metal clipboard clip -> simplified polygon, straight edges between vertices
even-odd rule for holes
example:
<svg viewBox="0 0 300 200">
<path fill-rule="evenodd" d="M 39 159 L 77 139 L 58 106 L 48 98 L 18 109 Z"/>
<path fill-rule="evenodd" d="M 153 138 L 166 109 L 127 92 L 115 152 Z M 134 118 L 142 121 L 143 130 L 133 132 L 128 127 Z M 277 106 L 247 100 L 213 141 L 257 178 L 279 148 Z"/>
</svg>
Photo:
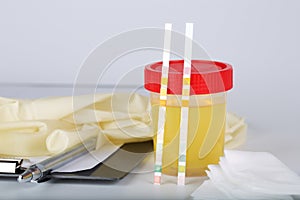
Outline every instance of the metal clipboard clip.
<svg viewBox="0 0 300 200">
<path fill-rule="evenodd" d="M 15 174 L 20 172 L 22 163 L 23 163 L 23 159 L 9 158 L 0 158 L 0 173 L 2 173 Z"/>
</svg>

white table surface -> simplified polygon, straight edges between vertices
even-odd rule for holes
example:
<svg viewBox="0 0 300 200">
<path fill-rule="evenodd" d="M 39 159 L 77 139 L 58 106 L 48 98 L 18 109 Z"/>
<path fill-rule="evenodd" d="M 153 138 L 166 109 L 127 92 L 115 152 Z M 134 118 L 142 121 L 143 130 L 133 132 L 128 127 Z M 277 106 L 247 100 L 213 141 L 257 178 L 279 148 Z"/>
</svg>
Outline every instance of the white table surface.
<svg viewBox="0 0 300 200">
<path fill-rule="evenodd" d="M 101 184 L 83 183 L 58 183 L 52 181 L 40 184 L 18 184 L 15 180 L 7 179 L 0 180 L 0 199 L 190 199 L 189 195 L 205 180 L 205 177 L 199 178 L 187 178 L 187 186 L 176 186 L 176 177 L 163 176 L 163 183 L 160 187 L 152 184 L 153 178 L 153 174 L 149 171 L 148 173 L 130 174 L 122 180 L 116 183 L 110 184 L 105 183 Z M 255 151 L 268 151 L 272 153 L 298 174 L 300 174 L 300 150 L 299 143 L 300 139 L 299 128 L 295 126 L 285 126 L 285 123 L 281 124 L 275 123 L 272 119 L 274 113 L 269 113 L 263 124 L 260 117 L 256 117 L 260 120 L 256 120 L 252 113 L 256 112 L 249 112 L 248 116 L 249 120 L 248 136 L 247 141 L 240 149 Z M 22 86 L 13 86 L 5 85 L 0 87 L 0 92 L 1 96 L 16 98 L 34 98 L 47 96 L 72 95 L 72 89 L 68 88 L 58 88 L 43 86 L 44 87 Z M 101 90 L 98 92 L 105 92 L 108 90 Z M 239 114 L 238 110 L 234 111 Z"/>
</svg>

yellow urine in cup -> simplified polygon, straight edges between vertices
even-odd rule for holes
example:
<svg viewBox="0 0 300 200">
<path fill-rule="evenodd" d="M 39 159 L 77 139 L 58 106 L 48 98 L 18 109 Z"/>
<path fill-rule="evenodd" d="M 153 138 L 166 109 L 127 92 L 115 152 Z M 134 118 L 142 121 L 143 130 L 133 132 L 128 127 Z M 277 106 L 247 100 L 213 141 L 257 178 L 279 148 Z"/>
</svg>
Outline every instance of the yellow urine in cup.
<svg viewBox="0 0 300 200">
<path fill-rule="evenodd" d="M 225 126 L 226 106 L 225 102 L 220 104 L 216 104 L 197 107 L 190 107 L 189 110 L 188 138 L 186 164 L 186 176 L 202 176 L 206 175 L 205 171 L 209 164 L 217 164 L 224 151 L 224 138 Z M 178 170 L 179 142 L 181 108 L 180 106 L 166 106 L 166 118 L 164 130 L 163 162 L 162 163 L 162 173 L 170 175 L 177 176 Z M 154 133 L 157 133 L 157 125 L 159 106 L 158 104 L 152 104 L 152 117 Z M 154 150 L 156 146 L 156 137 L 154 137 Z"/>
</svg>

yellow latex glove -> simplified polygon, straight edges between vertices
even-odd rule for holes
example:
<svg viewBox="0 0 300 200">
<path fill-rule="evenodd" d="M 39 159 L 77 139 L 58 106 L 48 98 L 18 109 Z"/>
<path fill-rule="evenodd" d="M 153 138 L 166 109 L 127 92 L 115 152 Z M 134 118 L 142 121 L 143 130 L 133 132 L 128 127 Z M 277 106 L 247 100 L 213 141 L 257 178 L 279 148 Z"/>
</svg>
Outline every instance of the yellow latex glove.
<svg viewBox="0 0 300 200">
<path fill-rule="evenodd" d="M 147 140 L 152 138 L 153 134 L 150 128 L 151 121 L 148 111 L 148 98 L 137 94 L 97 94 L 95 95 L 88 95 L 76 97 L 67 97 L 47 98 L 31 100 L 18 100 L 14 99 L 0 98 L 0 155 L 17 156 L 42 156 L 60 152 L 86 138 L 94 136 L 98 136 L 98 147 L 106 137 L 114 142 L 118 143 Z"/>
</svg>

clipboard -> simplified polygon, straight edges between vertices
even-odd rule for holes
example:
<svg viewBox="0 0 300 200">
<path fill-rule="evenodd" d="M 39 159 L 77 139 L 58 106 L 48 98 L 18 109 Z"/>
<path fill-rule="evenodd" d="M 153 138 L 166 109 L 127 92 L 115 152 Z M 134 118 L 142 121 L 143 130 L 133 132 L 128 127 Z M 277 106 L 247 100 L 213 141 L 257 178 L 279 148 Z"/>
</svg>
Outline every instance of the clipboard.
<svg viewBox="0 0 300 200">
<path fill-rule="evenodd" d="M 88 182 L 99 181 L 112 182 L 119 181 L 127 175 L 145 159 L 153 150 L 153 144 L 152 139 L 151 141 L 128 143 L 126 143 L 123 145 L 115 152 L 102 162 L 101 162 L 92 168 L 75 172 L 55 172 L 51 173 L 40 182 L 43 182 L 48 180 L 59 181 L 73 181 Z M 0 173 L 0 177 L 7 178 L 17 178 L 23 171 L 24 173 L 25 168 L 21 168 L 15 173 Z"/>
</svg>

